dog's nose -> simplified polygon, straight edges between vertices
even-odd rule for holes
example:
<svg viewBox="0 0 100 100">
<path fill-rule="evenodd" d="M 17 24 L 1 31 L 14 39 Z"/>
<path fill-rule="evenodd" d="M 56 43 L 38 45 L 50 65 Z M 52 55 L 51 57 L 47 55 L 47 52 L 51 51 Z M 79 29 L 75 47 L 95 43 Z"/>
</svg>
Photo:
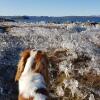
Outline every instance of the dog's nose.
<svg viewBox="0 0 100 100">
<path fill-rule="evenodd" d="M 37 51 L 37 53 L 41 53 L 43 51 L 39 49 L 32 49 L 33 53 L 35 51 Z"/>
<path fill-rule="evenodd" d="M 32 51 L 36 51 L 36 49 L 32 49 Z"/>
</svg>

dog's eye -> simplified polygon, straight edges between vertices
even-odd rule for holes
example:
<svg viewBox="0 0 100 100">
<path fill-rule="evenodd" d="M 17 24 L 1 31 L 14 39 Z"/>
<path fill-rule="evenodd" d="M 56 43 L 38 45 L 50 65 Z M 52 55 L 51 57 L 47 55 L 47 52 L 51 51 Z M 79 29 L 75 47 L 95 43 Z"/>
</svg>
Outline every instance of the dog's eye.
<svg viewBox="0 0 100 100">
<path fill-rule="evenodd" d="M 37 53 L 42 53 L 41 49 L 40 51 L 39 49 Z"/>
</svg>

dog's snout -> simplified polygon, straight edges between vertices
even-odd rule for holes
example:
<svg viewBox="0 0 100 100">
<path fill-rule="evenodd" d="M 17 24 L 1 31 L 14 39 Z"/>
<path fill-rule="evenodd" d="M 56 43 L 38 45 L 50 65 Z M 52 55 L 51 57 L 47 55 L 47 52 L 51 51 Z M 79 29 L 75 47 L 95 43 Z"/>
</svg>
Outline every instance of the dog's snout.
<svg viewBox="0 0 100 100">
<path fill-rule="evenodd" d="M 36 51 L 36 49 L 32 49 L 32 51 Z"/>
</svg>

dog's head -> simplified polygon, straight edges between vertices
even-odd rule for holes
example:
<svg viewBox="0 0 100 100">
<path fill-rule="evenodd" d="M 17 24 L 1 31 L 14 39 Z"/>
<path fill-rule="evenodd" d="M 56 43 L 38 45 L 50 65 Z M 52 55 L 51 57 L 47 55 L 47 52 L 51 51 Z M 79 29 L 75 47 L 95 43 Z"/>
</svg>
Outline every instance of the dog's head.
<svg viewBox="0 0 100 100">
<path fill-rule="evenodd" d="M 20 55 L 20 59 L 18 65 L 17 72 L 15 77 L 15 81 L 17 81 L 21 78 L 20 77 L 22 74 L 25 68 L 25 66 L 27 62 L 27 61 L 30 56 L 33 57 L 33 63 L 31 67 L 32 72 L 35 73 L 41 73 L 39 74 L 43 75 L 44 79 L 48 85 L 49 81 L 48 72 L 49 63 L 48 58 L 45 52 L 44 52 L 40 50 L 28 50 L 30 49 L 23 51 Z"/>
</svg>

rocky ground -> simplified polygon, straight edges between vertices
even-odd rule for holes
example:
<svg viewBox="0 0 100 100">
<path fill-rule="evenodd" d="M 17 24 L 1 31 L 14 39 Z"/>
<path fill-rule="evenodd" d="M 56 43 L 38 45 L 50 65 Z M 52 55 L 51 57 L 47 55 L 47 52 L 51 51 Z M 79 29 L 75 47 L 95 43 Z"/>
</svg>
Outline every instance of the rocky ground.
<svg viewBox="0 0 100 100">
<path fill-rule="evenodd" d="M 50 64 L 49 72 L 50 76 L 50 95 L 51 95 L 53 99 L 51 100 L 100 100 L 100 24 L 94 25 L 96 26 L 85 23 L 75 24 L 76 23 L 60 24 L 42 24 L 44 25 L 39 24 L 27 23 L 5 22 L 0 22 L 0 100 L 15 100 L 17 99 L 18 91 L 17 87 L 18 89 L 17 83 L 15 83 L 14 78 L 16 70 L 19 57 L 19 53 L 23 50 L 27 48 L 30 48 L 41 49 L 47 52 L 49 58 Z"/>
</svg>

